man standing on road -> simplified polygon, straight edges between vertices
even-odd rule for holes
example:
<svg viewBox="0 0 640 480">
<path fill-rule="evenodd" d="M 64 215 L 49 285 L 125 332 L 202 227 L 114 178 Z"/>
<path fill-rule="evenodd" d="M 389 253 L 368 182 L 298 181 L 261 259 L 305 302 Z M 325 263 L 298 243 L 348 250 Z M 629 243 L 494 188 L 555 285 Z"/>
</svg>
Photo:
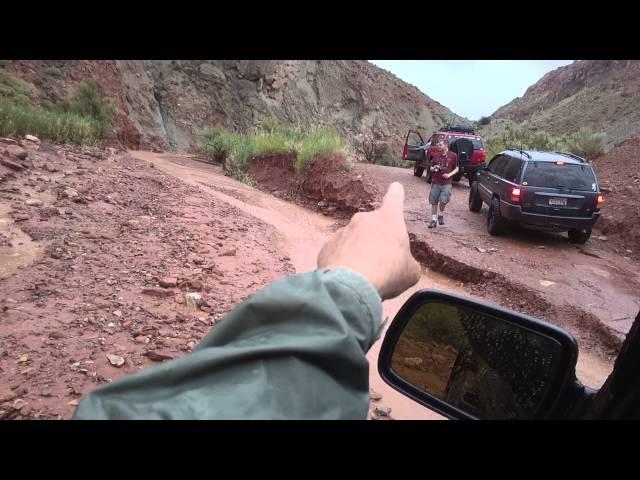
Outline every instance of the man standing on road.
<svg viewBox="0 0 640 480">
<path fill-rule="evenodd" d="M 439 151 L 432 159 L 430 170 L 432 173 L 432 182 L 429 197 L 429 202 L 432 207 L 432 218 L 428 228 L 435 228 L 437 224 L 444 225 L 444 213 L 446 204 L 450 201 L 452 190 L 452 182 L 451 178 L 459 171 L 457 155 L 449 150 L 446 141 L 442 141 L 437 144 Z M 438 203 L 440 206 L 440 211 L 438 214 Z"/>
</svg>

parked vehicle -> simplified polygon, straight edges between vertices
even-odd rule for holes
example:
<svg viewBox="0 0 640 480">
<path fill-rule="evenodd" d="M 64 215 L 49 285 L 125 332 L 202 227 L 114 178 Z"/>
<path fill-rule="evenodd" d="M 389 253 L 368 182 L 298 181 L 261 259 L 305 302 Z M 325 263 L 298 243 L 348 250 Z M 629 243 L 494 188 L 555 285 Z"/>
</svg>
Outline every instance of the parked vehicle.
<svg viewBox="0 0 640 480">
<path fill-rule="evenodd" d="M 426 143 L 420 133 L 414 130 L 408 130 L 403 151 L 403 160 L 415 161 L 414 170 L 414 175 L 420 177 L 427 169 L 427 182 L 431 183 L 431 174 L 429 170 L 433 156 L 437 153 L 436 144 L 441 141 L 446 141 L 452 150 L 459 154 L 459 164 L 460 170 L 453 180 L 457 182 L 464 176 L 471 178 L 475 171 L 483 165 L 487 156 L 486 144 L 481 136 L 477 134 L 473 128 L 448 126 L 434 133 Z M 454 143 L 460 139 L 465 139 L 471 142 L 473 149 L 470 155 L 460 155 Z"/>
<path fill-rule="evenodd" d="M 469 210 L 480 213 L 483 203 L 488 205 L 487 228 L 491 235 L 501 235 L 509 223 L 514 223 L 530 228 L 554 231 L 567 231 L 570 241 L 583 245 L 590 238 L 593 226 L 600 217 L 604 202 L 594 170 L 583 158 L 569 153 L 557 152 L 542 152 L 512 149 L 504 151 L 492 158 L 487 166 L 476 171 L 472 180 L 469 196 Z"/>
</svg>

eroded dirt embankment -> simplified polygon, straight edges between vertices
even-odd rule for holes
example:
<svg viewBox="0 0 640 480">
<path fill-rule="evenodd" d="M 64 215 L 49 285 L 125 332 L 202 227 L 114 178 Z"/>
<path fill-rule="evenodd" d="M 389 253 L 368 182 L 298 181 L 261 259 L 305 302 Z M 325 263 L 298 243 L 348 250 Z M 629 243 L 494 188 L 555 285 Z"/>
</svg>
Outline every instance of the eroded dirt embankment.
<svg viewBox="0 0 640 480">
<path fill-rule="evenodd" d="M 295 157 L 291 155 L 274 155 L 258 158 L 250 163 L 246 172 L 257 182 L 258 187 L 275 195 L 340 218 L 345 218 L 358 211 L 372 210 L 380 194 L 374 183 L 352 171 L 341 157 L 320 158 L 298 172 L 294 167 Z"/>
</svg>

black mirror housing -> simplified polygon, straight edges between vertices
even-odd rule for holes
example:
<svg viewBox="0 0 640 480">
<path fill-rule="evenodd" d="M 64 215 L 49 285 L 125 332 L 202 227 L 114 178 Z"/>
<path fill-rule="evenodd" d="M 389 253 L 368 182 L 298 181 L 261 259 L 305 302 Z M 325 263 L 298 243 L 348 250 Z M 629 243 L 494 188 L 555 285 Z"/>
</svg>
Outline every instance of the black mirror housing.
<svg viewBox="0 0 640 480">
<path fill-rule="evenodd" d="M 404 395 L 450 419 L 525 419 L 554 418 L 554 414 L 563 410 L 563 399 L 576 383 L 575 373 L 578 351 L 575 339 L 562 329 L 535 318 L 483 302 L 435 290 L 423 290 L 414 294 L 401 308 L 386 333 L 379 356 L 378 369 L 383 380 Z"/>
</svg>

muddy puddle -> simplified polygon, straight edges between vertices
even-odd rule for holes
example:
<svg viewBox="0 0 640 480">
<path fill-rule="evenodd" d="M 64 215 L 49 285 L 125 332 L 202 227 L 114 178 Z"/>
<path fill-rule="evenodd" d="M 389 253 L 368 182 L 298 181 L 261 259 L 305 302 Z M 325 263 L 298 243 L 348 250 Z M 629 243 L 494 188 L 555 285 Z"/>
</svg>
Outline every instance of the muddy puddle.
<svg viewBox="0 0 640 480">
<path fill-rule="evenodd" d="M 15 223 L 9 215 L 10 207 L 0 204 L 0 279 L 5 279 L 15 274 L 19 269 L 29 265 L 38 259 L 42 255 L 43 251 L 42 245 L 35 242 L 26 234 L 20 229 L 19 225 Z"/>
</svg>

